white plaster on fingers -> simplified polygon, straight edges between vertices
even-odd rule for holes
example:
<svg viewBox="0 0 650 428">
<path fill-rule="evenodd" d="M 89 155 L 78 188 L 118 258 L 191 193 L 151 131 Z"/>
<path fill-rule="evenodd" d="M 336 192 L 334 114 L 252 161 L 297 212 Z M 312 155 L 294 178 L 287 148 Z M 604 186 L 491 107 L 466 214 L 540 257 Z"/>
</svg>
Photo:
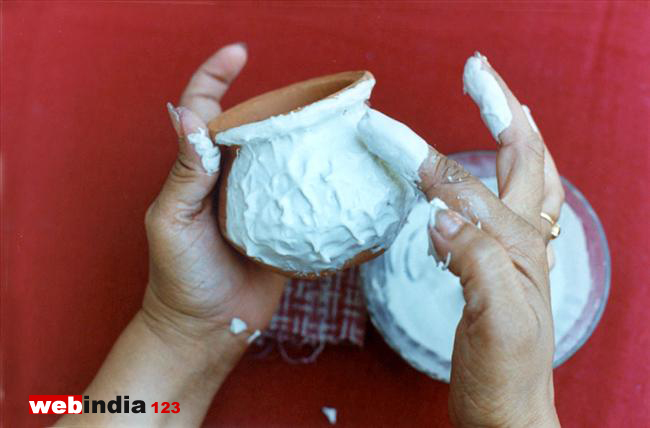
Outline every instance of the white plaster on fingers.
<svg viewBox="0 0 650 428">
<path fill-rule="evenodd" d="M 250 344 L 254 342 L 255 340 L 261 336 L 261 331 L 258 329 L 257 328 L 247 339 L 247 343 Z"/>
<path fill-rule="evenodd" d="M 463 75 L 463 84 L 464 92 L 468 94 L 480 109 L 480 113 L 483 121 L 490 131 L 494 139 L 499 143 L 499 134 L 507 128 L 511 124 L 513 116 L 508 104 L 506 96 L 503 90 L 495 78 L 489 71 L 484 68 L 484 56 L 477 52 L 474 56 L 468 58 L 465 65 Z"/>
<path fill-rule="evenodd" d="M 199 128 L 196 132 L 188 134 L 187 137 L 188 142 L 194 147 L 194 149 L 200 157 L 202 166 L 206 173 L 212 175 L 219 170 L 221 155 L 219 147 L 214 144 L 210 138 L 206 129 L 204 128 Z"/>
<path fill-rule="evenodd" d="M 239 318 L 235 317 L 231 319 L 230 328 L 230 330 L 232 334 L 237 335 L 243 332 L 248 328 L 247 323 Z"/>
<path fill-rule="evenodd" d="M 373 109 L 369 109 L 359 122 L 358 127 L 359 135 L 370 152 L 374 154 L 387 163 L 389 167 L 404 178 L 413 183 L 420 182 L 418 171 L 421 165 L 427 157 L 429 152 L 429 147 L 426 142 L 407 126 Z"/>
</svg>

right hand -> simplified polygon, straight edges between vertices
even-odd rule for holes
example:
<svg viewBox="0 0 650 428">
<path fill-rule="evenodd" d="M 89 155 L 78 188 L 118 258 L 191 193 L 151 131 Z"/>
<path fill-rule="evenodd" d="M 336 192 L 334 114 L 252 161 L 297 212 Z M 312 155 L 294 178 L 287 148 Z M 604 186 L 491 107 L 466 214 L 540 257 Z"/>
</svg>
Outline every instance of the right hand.
<svg viewBox="0 0 650 428">
<path fill-rule="evenodd" d="M 466 303 L 456 334 L 452 359 L 449 409 L 452 422 L 458 426 L 559 426 L 554 404 L 552 369 L 554 342 L 546 245 L 550 236 L 547 223 L 539 217 L 542 210 L 557 219 L 564 196 L 560 180 L 540 134 L 532 129 L 518 101 L 488 63 L 484 62 L 483 67 L 494 75 L 506 95 L 513 117 L 511 125 L 499 134 L 500 146 L 497 161 L 499 197 L 495 196 L 478 180 L 466 172 L 457 163 L 437 154 L 430 156 L 420 169 L 421 185 L 429 199 L 440 197 L 451 209 L 437 213 L 435 224 L 429 231 L 439 258 L 443 260 L 451 252 L 450 270 L 460 278 Z"/>
</svg>

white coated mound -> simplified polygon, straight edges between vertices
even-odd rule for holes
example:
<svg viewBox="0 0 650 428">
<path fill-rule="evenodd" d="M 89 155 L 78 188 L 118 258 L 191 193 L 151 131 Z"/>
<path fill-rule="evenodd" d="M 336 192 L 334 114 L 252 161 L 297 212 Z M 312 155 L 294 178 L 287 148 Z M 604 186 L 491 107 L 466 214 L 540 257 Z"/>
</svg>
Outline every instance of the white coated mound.
<svg viewBox="0 0 650 428">
<path fill-rule="evenodd" d="M 505 94 L 492 74 L 484 68 L 485 57 L 477 53 L 466 61 L 463 76 L 463 88 L 465 93 L 469 94 L 480 110 L 481 117 L 496 141 L 499 142 L 499 134 L 509 126 L 512 120 L 512 113 L 509 107 Z"/>
<path fill-rule="evenodd" d="M 429 238 L 426 230 L 432 208 L 422 198 L 415 206 L 402 230 L 389 250 L 380 257 L 362 265 L 362 275 L 368 298 L 375 296 L 379 305 L 389 312 L 396 325 L 381 329 L 386 338 L 410 363 L 440 379 L 448 381 L 455 331 L 465 303 L 458 278 L 448 271 L 444 271 L 436 267 L 436 262 L 427 254 Z M 550 275 L 552 310 L 556 345 L 566 336 L 582 312 L 588 299 L 590 279 L 586 238 L 580 220 L 572 209 L 566 203 L 562 209 L 560 220 L 562 234 L 553 243 L 556 254 L 556 263 Z M 423 357 L 423 352 L 415 352 L 413 342 L 437 355 L 437 359 Z M 496 178 L 482 180 L 495 194 L 497 190 Z"/>
<path fill-rule="evenodd" d="M 217 144 L 241 146 L 229 175 L 227 191 L 226 228 L 230 239 L 251 257 L 282 270 L 302 274 L 313 274 L 341 268 L 348 261 L 365 250 L 379 251 L 392 243 L 415 201 L 415 191 L 407 182 L 388 169 L 385 164 L 367 150 L 357 135 L 357 123 L 369 109 L 365 102 L 370 95 L 375 80 L 366 80 L 334 97 L 319 101 L 300 110 L 242 126 L 217 134 Z"/>
</svg>

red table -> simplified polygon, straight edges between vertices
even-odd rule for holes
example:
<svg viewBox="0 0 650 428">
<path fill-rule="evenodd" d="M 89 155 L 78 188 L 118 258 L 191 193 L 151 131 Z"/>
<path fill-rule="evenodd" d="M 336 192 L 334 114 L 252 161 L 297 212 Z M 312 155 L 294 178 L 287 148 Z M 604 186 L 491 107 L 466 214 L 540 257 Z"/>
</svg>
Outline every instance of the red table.
<svg viewBox="0 0 650 428">
<path fill-rule="evenodd" d="M 51 424 L 53 417 L 28 415 L 28 394 L 80 394 L 95 373 L 116 337 L 139 306 L 148 271 L 143 213 L 159 189 L 175 154 L 175 141 L 163 103 L 176 99 L 195 67 L 218 46 L 241 39 L 249 44 L 251 61 L 226 98 L 225 106 L 295 80 L 342 70 L 370 69 L 378 80 L 372 104 L 408 124 L 443 152 L 495 147 L 472 102 L 462 95 L 461 74 L 465 58 L 477 49 L 488 56 L 522 101 L 530 106 L 562 173 L 583 191 L 604 222 L 613 256 L 612 291 L 600 325 L 586 345 L 555 373 L 557 407 L 564 426 L 637 427 L 650 424 L 650 316 L 649 195 L 650 139 L 650 3 L 455 4 L 280 4 L 24 3 L 2 3 L 2 388 L 2 427 L 18 427 Z M 447 426 L 446 404 L 448 387 L 412 370 L 371 331 L 365 348 L 337 347 L 327 349 L 315 365 L 291 366 L 276 357 L 265 360 L 245 358 L 219 392 L 205 425 L 238 426 L 327 426 L 320 409 L 324 404 L 339 408 L 339 426 Z"/>
</svg>

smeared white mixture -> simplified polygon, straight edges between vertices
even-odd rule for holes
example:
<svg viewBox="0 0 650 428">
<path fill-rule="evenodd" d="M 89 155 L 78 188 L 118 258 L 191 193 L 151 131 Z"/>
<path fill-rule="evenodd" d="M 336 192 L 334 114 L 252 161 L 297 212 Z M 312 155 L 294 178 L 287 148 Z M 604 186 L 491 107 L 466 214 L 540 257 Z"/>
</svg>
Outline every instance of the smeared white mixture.
<svg viewBox="0 0 650 428">
<path fill-rule="evenodd" d="M 244 321 L 236 317 L 231 319 L 230 328 L 231 333 L 235 335 L 237 335 L 245 331 L 248 327 L 245 321 Z"/>
<path fill-rule="evenodd" d="M 369 109 L 358 125 L 359 134 L 362 140 L 369 150 L 387 163 L 397 173 L 411 182 L 417 184 L 420 180 L 418 173 L 419 168 L 428 155 L 429 147 L 427 143 L 407 126 L 373 109 Z"/>
<path fill-rule="evenodd" d="M 436 218 L 437 214 L 440 210 L 444 210 L 448 209 L 447 203 L 438 198 L 433 198 L 429 203 L 430 208 L 428 226 L 430 228 L 435 228 L 436 222 Z M 438 255 L 429 234 L 427 234 L 429 245 L 427 254 L 433 256 L 437 263 L 442 263 L 442 259 Z M 451 257 L 448 255 L 444 257 Z"/>
<path fill-rule="evenodd" d="M 247 339 L 247 343 L 250 344 L 254 342 L 256 340 L 261 336 L 261 331 L 258 329 L 256 329 Z"/>
<path fill-rule="evenodd" d="M 392 243 L 416 200 L 415 191 L 406 181 L 387 168 L 384 163 L 371 154 L 358 137 L 357 124 L 369 109 L 365 102 L 370 95 L 375 80 L 365 80 L 332 98 L 324 99 L 297 111 L 231 129 L 216 135 L 217 144 L 241 146 L 228 180 L 226 228 L 229 237 L 251 257 L 283 270 L 305 274 L 337 269 L 364 250 L 379 251 Z"/>
<path fill-rule="evenodd" d="M 396 323 L 413 340 L 440 357 L 442 364 L 423 359 L 418 356 L 411 359 L 408 351 L 412 349 L 395 330 L 387 339 L 400 349 L 407 359 L 434 372 L 441 379 L 449 380 L 449 368 L 456 326 L 460 319 L 464 305 L 462 291 L 458 278 L 448 271 L 443 271 L 435 267 L 435 262 L 427 254 L 429 239 L 426 226 L 431 214 L 431 208 L 424 200 L 420 200 L 413 209 L 406 224 L 389 250 L 380 257 L 362 265 L 363 278 L 367 285 L 376 290 L 382 305 L 390 311 Z M 586 238 L 580 220 L 572 209 L 566 204 L 562 208 L 559 222 L 562 228 L 562 235 L 553 242 L 556 255 L 556 264 L 550 275 L 552 309 L 556 344 L 563 339 L 580 315 L 588 299 L 590 278 Z M 495 194 L 497 190 L 497 178 L 482 180 Z"/>
<path fill-rule="evenodd" d="M 335 425 L 337 421 L 337 409 L 332 407 L 322 406 L 321 410 L 331 425 Z"/>
<path fill-rule="evenodd" d="M 206 129 L 200 128 L 197 132 L 189 134 L 187 137 L 188 141 L 194 148 L 199 155 L 204 169 L 208 174 L 212 175 L 219 169 L 221 156 L 218 146 L 215 146 L 210 138 Z"/>
<path fill-rule="evenodd" d="M 480 114 L 485 124 L 489 129 L 495 140 L 499 141 L 498 137 L 501 132 L 509 126 L 512 120 L 512 113 L 508 105 L 506 97 L 494 76 L 483 67 L 483 61 L 487 62 L 484 56 L 477 53 L 466 61 L 463 76 L 463 88 L 465 93 L 469 94 L 480 110 Z"/>
</svg>

